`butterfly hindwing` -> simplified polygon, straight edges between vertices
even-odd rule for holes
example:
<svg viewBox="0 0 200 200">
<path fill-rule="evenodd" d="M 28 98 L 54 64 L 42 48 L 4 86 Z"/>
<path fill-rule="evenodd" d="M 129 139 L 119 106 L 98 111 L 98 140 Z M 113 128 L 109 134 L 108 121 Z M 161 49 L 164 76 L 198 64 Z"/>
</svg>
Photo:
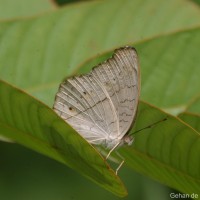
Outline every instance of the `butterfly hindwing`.
<svg viewBox="0 0 200 200">
<path fill-rule="evenodd" d="M 137 54 L 134 48 L 130 47 L 125 47 L 116 50 L 113 56 L 104 62 L 93 68 L 91 72 L 85 75 L 69 78 L 62 83 L 61 84 L 54 103 L 54 109 L 60 117 L 61 117 L 83 136 L 89 142 L 95 144 L 105 144 L 108 137 L 120 140 L 127 132 L 130 128 L 135 118 L 138 104 L 140 89 L 139 62 L 138 61 Z"/>
</svg>

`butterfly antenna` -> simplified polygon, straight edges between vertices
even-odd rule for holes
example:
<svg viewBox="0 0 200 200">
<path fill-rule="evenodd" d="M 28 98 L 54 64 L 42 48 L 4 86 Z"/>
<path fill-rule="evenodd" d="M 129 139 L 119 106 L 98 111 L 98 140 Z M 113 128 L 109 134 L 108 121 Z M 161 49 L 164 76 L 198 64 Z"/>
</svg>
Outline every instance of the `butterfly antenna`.
<svg viewBox="0 0 200 200">
<path fill-rule="evenodd" d="M 163 119 L 158 121 L 145 127 L 138 130 L 130 134 L 131 135 L 133 135 L 134 133 L 134 135 L 139 132 L 146 129 L 151 128 L 157 124 L 159 123 L 167 120 L 167 118 L 165 118 Z"/>
</svg>

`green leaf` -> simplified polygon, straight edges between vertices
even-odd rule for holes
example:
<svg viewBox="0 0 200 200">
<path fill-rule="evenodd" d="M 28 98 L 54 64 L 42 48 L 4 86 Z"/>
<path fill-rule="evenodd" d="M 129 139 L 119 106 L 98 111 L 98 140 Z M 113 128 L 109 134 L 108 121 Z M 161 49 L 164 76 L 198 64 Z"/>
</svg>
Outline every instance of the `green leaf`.
<svg viewBox="0 0 200 200">
<path fill-rule="evenodd" d="M 54 159 L 74 169 L 86 177 L 118 196 L 124 196 L 127 194 L 126 190 L 121 181 L 115 174 L 113 170 L 109 167 L 100 154 L 77 133 L 59 117 L 57 115 L 54 111 L 42 103 L 32 97 L 0 80 L 0 134 L 9 138 L 21 144 L 38 152 Z"/>
<path fill-rule="evenodd" d="M 188 106 L 187 108 L 187 112 L 195 113 L 196 114 L 200 114 L 200 96 L 199 96 L 193 100 Z M 197 82 L 196 84 L 198 84 Z"/>
<path fill-rule="evenodd" d="M 137 0 L 133 1 L 125 0 L 110 0 L 106 1 L 95 1 L 78 4 L 73 4 L 64 8 L 48 14 L 25 20 L 19 20 L 0 23 L 0 78 L 9 82 L 16 86 L 25 90 L 45 102 L 49 105 L 53 104 L 54 95 L 57 89 L 58 85 L 64 77 L 72 74 L 82 62 L 98 54 L 117 47 L 144 41 L 157 35 L 161 35 L 190 27 L 200 25 L 200 17 L 199 6 L 195 7 L 190 1 L 176 0 L 163 1 L 157 0 L 152 2 L 151 0 L 145 1 Z"/>
<path fill-rule="evenodd" d="M 184 112 L 180 114 L 179 115 L 178 117 L 188 124 L 200 133 L 200 115 L 188 112 Z"/>
<path fill-rule="evenodd" d="M 188 124 L 200 133 L 200 98 L 199 96 L 193 100 L 188 106 L 186 110 L 178 115 L 178 117 Z"/>
<path fill-rule="evenodd" d="M 39 14 L 52 10 L 56 8 L 55 4 L 52 4 L 54 3 L 47 0 L 28 0 L 30 1 L 24 0 L 14 0 L 16 1 L 10 0 L 0 0 L 0 19 L 6 20 L 15 18 L 19 18 L 26 17 Z"/>
<path fill-rule="evenodd" d="M 140 106 L 138 119 L 136 125 L 132 131 L 137 130 L 153 123 L 167 117 L 167 120 L 159 123 L 151 128 L 142 131 L 135 136 L 135 143 L 130 147 L 125 147 L 118 152 L 125 158 L 125 162 L 129 167 L 158 181 L 189 195 L 193 193 L 200 194 L 200 173 L 199 169 L 200 161 L 200 134 L 175 117 L 166 114 L 152 106 L 150 106 L 141 102 Z"/>
<path fill-rule="evenodd" d="M 199 80 L 200 69 L 198 64 L 200 61 L 199 52 L 200 38 L 199 36 L 200 32 L 200 27 L 196 28 L 178 32 L 164 36 L 159 37 L 155 37 L 155 38 L 137 45 L 136 46 L 137 50 L 138 49 L 141 60 L 142 88 L 141 98 L 147 101 L 168 111 L 168 112 L 174 109 L 183 110 L 187 107 L 191 100 L 195 98 L 199 93 L 200 78 Z"/>
</svg>

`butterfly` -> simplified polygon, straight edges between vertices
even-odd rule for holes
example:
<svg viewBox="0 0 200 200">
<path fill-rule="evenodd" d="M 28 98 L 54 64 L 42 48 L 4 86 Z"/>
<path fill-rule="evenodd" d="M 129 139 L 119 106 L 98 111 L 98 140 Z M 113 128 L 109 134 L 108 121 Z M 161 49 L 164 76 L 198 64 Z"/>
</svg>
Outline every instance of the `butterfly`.
<svg viewBox="0 0 200 200">
<path fill-rule="evenodd" d="M 114 149 L 125 144 L 131 145 L 134 139 L 133 136 L 128 134 L 135 121 L 138 107 L 140 92 L 140 70 L 138 56 L 135 48 L 127 46 L 115 50 L 112 57 L 94 67 L 88 74 L 68 78 L 60 84 L 59 89 L 56 95 L 53 108 L 55 112 L 69 124 L 84 138 L 90 143 L 94 145 L 100 145 L 110 150 L 106 158 L 108 158 Z"/>
</svg>

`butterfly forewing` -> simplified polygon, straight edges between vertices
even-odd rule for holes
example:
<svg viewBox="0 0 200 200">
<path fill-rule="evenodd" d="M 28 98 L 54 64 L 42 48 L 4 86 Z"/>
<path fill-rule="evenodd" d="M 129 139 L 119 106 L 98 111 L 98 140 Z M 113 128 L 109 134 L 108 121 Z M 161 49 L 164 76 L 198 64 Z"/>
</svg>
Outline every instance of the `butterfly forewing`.
<svg viewBox="0 0 200 200">
<path fill-rule="evenodd" d="M 101 144 L 105 145 L 108 138 L 119 140 L 125 135 L 130 128 L 135 118 L 138 104 L 140 89 L 140 82 L 139 65 L 136 50 L 131 47 L 126 47 L 115 50 L 113 57 L 95 67 L 89 74 L 79 76 L 67 79 L 60 85 L 58 93 L 57 92 L 54 105 L 54 109 L 58 114 L 60 116 L 76 130 L 89 142 L 95 144 Z"/>
</svg>

